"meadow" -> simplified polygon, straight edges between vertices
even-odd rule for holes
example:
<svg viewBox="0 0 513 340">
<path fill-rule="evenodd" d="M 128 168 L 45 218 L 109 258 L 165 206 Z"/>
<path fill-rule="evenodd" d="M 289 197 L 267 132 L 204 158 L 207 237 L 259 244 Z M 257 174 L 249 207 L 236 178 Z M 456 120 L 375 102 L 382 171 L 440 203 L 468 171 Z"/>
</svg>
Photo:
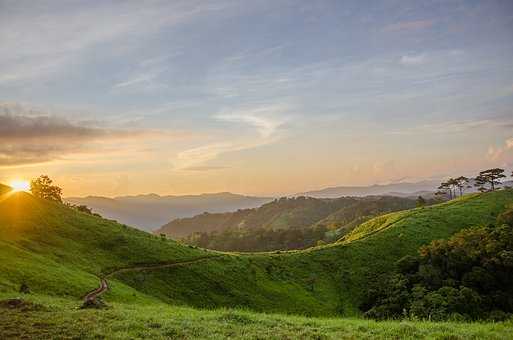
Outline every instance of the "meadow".
<svg viewBox="0 0 513 340">
<path fill-rule="evenodd" d="M 219 338 L 234 337 L 257 338 L 409 338 L 427 337 L 438 338 L 508 338 L 512 323 L 434 323 L 416 320 L 378 322 L 361 319 L 360 305 L 364 295 L 364 288 L 382 273 L 392 270 L 395 261 L 408 254 L 415 254 L 420 246 L 436 239 L 445 238 L 466 227 L 493 223 L 498 215 L 513 204 L 513 193 L 510 189 L 488 193 L 467 195 L 449 202 L 389 214 L 369 220 L 335 243 L 302 250 L 259 253 L 227 253 L 201 249 L 143 232 L 122 224 L 78 211 L 57 203 L 39 199 L 25 193 L 16 193 L 2 199 L 0 203 L 0 288 L 2 307 L 0 333 L 12 337 L 54 337 L 58 334 L 68 338 L 98 337 L 113 338 L 141 337 L 154 338 Z M 102 297 L 108 309 L 80 310 L 81 297 L 99 285 L 99 278 L 108 275 L 109 289 Z M 20 296 L 29 303 L 18 308 L 10 308 L 5 301 Z M 165 267 L 159 266 L 196 260 L 203 259 L 183 266 Z M 19 294 L 20 285 L 26 285 L 31 294 Z"/>
<path fill-rule="evenodd" d="M 8 309 L 0 306 L 0 333 L 5 339 L 14 338 L 47 339 L 51 338 L 68 339 L 120 339 L 135 338 L 158 339 L 220 339 L 233 338 L 256 339 L 449 339 L 510 339 L 513 322 L 480 323 L 410 321 L 376 321 L 353 318 L 323 318 L 261 313 L 257 313 L 247 310 L 222 308 L 211 310 L 172 306 L 156 301 L 149 300 L 144 303 L 112 303 L 109 309 L 95 310 L 78 309 L 75 300 L 51 297 L 30 295 L 21 297 L 34 304 L 29 304 L 22 309 Z M 2 293 L 0 298 L 11 296 Z"/>
</svg>

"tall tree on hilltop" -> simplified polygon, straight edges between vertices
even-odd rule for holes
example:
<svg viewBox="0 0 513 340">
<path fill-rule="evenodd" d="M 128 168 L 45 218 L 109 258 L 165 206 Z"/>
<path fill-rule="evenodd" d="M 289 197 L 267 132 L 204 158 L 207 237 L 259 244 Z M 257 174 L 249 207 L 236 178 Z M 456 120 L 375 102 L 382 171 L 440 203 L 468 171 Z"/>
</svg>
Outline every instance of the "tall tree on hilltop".
<svg viewBox="0 0 513 340">
<path fill-rule="evenodd" d="M 53 186 L 53 181 L 46 175 L 42 175 L 36 179 L 32 180 L 30 185 L 31 189 L 30 189 L 33 195 L 40 198 L 58 202 L 62 203 L 62 189 L 54 184 Z"/>
<path fill-rule="evenodd" d="M 479 188 L 480 191 L 486 191 L 485 185 L 488 184 L 490 185 L 490 190 L 494 192 L 496 185 L 501 184 L 500 179 L 507 177 L 504 174 L 504 169 L 496 168 L 492 168 L 494 169 L 490 169 L 482 171 L 479 174 L 475 179 L 475 186 Z"/>
<path fill-rule="evenodd" d="M 452 191 L 448 182 L 442 182 L 438 188 L 438 190 L 436 193 L 436 195 L 445 195 L 449 197 L 449 199 L 452 199 Z"/>
<path fill-rule="evenodd" d="M 457 188 L 459 189 L 460 196 L 462 196 L 464 191 L 464 189 L 469 188 L 471 187 L 468 185 L 469 181 L 469 178 L 462 176 L 459 177 L 455 179 Z"/>
</svg>

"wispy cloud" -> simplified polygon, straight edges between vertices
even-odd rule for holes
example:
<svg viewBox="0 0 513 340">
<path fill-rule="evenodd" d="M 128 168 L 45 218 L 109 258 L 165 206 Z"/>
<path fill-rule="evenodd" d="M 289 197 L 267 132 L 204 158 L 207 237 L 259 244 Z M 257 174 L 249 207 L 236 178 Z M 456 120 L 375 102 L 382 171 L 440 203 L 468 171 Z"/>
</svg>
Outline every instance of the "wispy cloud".
<svg viewBox="0 0 513 340">
<path fill-rule="evenodd" d="M 192 169 L 205 166 L 204 164 L 219 157 L 223 154 L 250 149 L 276 142 L 280 139 L 279 129 L 287 120 L 287 115 L 289 108 L 287 105 L 269 105 L 255 108 L 217 114 L 213 118 L 219 121 L 238 124 L 242 124 L 252 128 L 257 132 L 257 136 L 245 135 L 241 132 L 238 137 L 207 144 L 180 152 L 174 162 L 175 169 L 180 170 Z"/>
<path fill-rule="evenodd" d="M 203 3 L 199 1 L 189 1 L 185 3 L 167 2 L 144 3 L 136 2 L 126 2 L 113 4 L 105 2 L 99 2 L 94 5 L 87 4 L 87 10 L 78 6 L 51 6 L 53 4 L 28 6 L 22 3 L 11 2 L 9 6 L 3 4 L 0 13 L 0 78 L 0 84 L 13 84 L 33 79 L 39 79 L 53 75 L 77 65 L 87 55 L 87 51 L 93 49 L 99 54 L 99 47 L 106 54 L 116 53 L 116 49 L 135 48 L 145 42 L 144 36 L 156 32 L 162 28 L 179 24 L 213 11 L 218 11 L 230 5 L 228 2 L 213 4 Z"/>
<path fill-rule="evenodd" d="M 281 105 L 272 105 L 270 106 L 260 107 L 253 109 L 219 114 L 214 117 L 217 119 L 223 121 L 235 123 L 245 123 L 256 128 L 261 138 L 266 139 L 272 137 L 275 133 L 277 129 L 287 121 L 287 117 L 279 114 L 282 114 L 288 110 L 288 107 Z"/>
<path fill-rule="evenodd" d="M 392 24 L 385 26 L 383 30 L 387 32 L 409 31 L 413 30 L 417 30 L 424 29 L 432 27 L 435 22 L 435 20 L 417 20 L 415 21 L 403 21 Z"/>
<path fill-rule="evenodd" d="M 417 55 L 405 55 L 400 58 L 400 63 L 404 65 L 418 65 L 425 64 L 428 60 L 428 59 L 425 54 L 421 54 Z"/>
<path fill-rule="evenodd" d="M 436 123 L 418 125 L 418 126 L 401 129 L 388 132 L 389 134 L 400 135 L 436 134 L 450 134 L 466 132 L 473 130 L 488 128 L 507 128 L 511 122 L 507 120 L 500 120 L 486 119 L 484 120 L 470 120 L 442 122 Z"/>
</svg>

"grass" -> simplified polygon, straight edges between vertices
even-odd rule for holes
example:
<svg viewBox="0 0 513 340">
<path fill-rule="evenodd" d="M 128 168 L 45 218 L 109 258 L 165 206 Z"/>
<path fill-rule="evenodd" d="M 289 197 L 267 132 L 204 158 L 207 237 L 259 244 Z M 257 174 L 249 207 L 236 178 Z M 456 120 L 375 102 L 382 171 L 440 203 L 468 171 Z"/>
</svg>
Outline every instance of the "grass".
<svg viewBox="0 0 513 340">
<path fill-rule="evenodd" d="M 0 198 L 0 295 L 14 297 L 22 282 L 26 283 L 32 292 L 28 297 L 49 308 L 24 312 L 7 310 L 0 312 L 0 333 L 27 337 L 37 333 L 39 328 L 71 337 L 93 334 L 110 338 L 137 337 L 164 337 L 177 332 L 175 337 L 232 337 L 321 338 L 410 337 L 434 337 L 459 338 L 451 336 L 502 338 L 511 324 L 450 324 L 407 322 L 374 323 L 370 321 L 347 319 L 324 319 L 328 317 L 357 317 L 364 287 L 381 273 L 390 270 L 396 260 L 407 254 L 414 254 L 420 246 L 434 239 L 445 238 L 466 227 L 494 222 L 497 215 L 513 203 L 513 190 L 503 190 L 491 193 L 469 195 L 443 204 L 384 215 L 365 222 L 337 243 L 299 251 L 245 254 L 213 252 L 186 246 L 171 240 L 166 240 L 111 221 L 78 212 L 61 205 L 37 199 L 27 194 L 20 193 Z M 109 277 L 110 290 L 103 297 L 112 308 L 105 311 L 77 311 L 81 296 L 98 285 L 98 277 L 119 269 L 138 265 L 187 261 L 212 255 L 212 259 L 180 267 L 122 272 Z M 161 326 L 148 326 L 152 321 Z M 232 308 L 254 311 L 240 311 Z"/>
<path fill-rule="evenodd" d="M 220 339 L 233 338 L 256 339 L 455 339 L 511 339 L 512 321 L 501 323 L 478 323 L 395 321 L 377 322 L 369 320 L 330 318 L 312 318 L 271 314 L 257 313 L 246 310 L 232 309 L 202 310 L 172 306 L 160 303 L 134 304 L 124 304 L 114 303 L 109 310 L 78 310 L 73 300 L 35 296 L 30 296 L 28 301 L 32 301 L 35 305 L 28 305 L 24 311 L 0 308 L 0 333 L 6 338 L 20 338 L 43 339 L 54 338 L 67 339 L 96 339 L 100 338 L 117 339 L 139 338 L 156 339 Z"/>
</svg>

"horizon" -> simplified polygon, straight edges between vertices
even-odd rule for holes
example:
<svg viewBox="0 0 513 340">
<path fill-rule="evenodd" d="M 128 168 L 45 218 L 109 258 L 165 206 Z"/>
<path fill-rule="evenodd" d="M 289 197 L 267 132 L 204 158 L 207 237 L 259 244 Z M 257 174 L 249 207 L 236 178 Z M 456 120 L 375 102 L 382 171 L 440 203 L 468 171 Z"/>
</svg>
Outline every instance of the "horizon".
<svg viewBox="0 0 513 340">
<path fill-rule="evenodd" d="M 275 197 L 339 186 L 358 186 L 440 179 L 458 175 L 473 176 L 481 169 L 500 167 L 512 172 L 513 166 L 513 2 L 505 1 L 430 3 L 377 1 L 367 5 L 357 1 L 301 3 L 290 1 L 190 1 L 122 2 L 78 1 L 73 3 L 10 1 L 0 2 L 0 183 L 31 179 L 46 173 L 63 189 L 66 197 L 100 196 L 113 197 L 152 193 L 177 196 L 227 192 L 253 196 Z"/>
</svg>

